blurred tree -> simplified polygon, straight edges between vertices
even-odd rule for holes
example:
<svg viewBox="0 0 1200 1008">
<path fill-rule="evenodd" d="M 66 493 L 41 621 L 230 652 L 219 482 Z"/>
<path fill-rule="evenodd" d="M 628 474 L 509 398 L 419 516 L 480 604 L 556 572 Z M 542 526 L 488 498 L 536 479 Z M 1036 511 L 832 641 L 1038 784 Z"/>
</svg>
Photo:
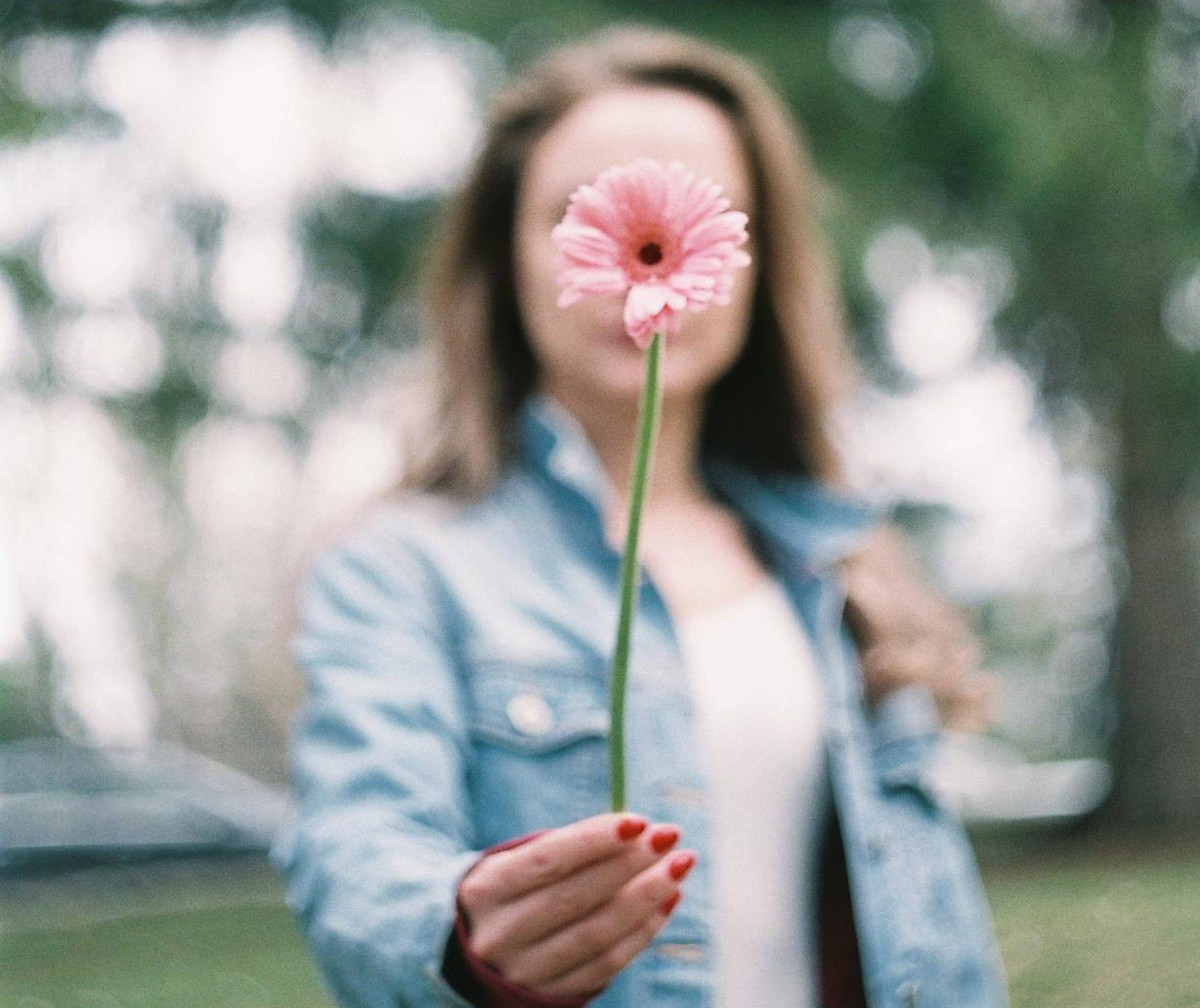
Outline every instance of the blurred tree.
<svg viewBox="0 0 1200 1008">
<path fill-rule="evenodd" d="M 1200 493 L 1195 462 L 1200 448 L 1200 353 L 1168 337 L 1163 308 L 1173 279 L 1200 261 L 1200 178 L 1194 158 L 1172 155 L 1155 82 L 1162 77 L 1162 34 L 1171 3 L 943 3 L 937 0 L 738 4 L 735 17 L 726 0 L 586 0 L 568 5 L 558 0 L 440 0 L 420 5 L 438 26 L 474 33 L 492 43 L 511 64 L 521 64 L 552 43 L 618 18 L 652 20 L 715 39 L 753 57 L 769 74 L 797 109 L 819 169 L 835 188 L 828 221 L 852 310 L 861 323 L 873 309 L 862 270 L 863 250 L 880 225 L 902 219 L 937 241 L 971 237 L 1001 245 L 1016 264 L 1017 292 L 996 323 L 1006 346 L 1035 374 L 1048 401 L 1077 395 L 1117 433 L 1119 471 L 1113 474 L 1127 550 L 1128 582 L 1116 647 L 1116 787 L 1107 811 L 1112 822 L 1200 827 Z M 2 14 L 5 40 L 45 30 L 96 36 L 120 17 L 144 17 L 205 25 L 285 6 L 328 41 L 348 15 L 372 7 L 366 0 L 216 1 L 139 7 L 110 0 L 16 0 Z M 431 205 L 374 206 L 373 226 L 351 234 L 318 217 L 309 222 L 311 242 L 359 260 L 375 295 L 405 281 L 408 243 L 421 240 Z M 138 431 L 167 430 L 204 407 L 202 389 L 172 375 L 131 414 Z M 18 142 L 47 123 L 10 90 L 0 94 L 0 134 Z M 2 263 L 29 305 L 47 296 L 29 260 Z M 329 346 L 316 337 L 305 352 L 334 363 L 361 351 L 360 344 Z M 857 52 L 846 31 L 852 18 L 875 29 L 873 48 Z M 865 351 L 882 357 L 885 348 L 869 345 L 871 326 L 861 325 Z M 365 310 L 374 319 L 384 304 L 375 300 Z"/>
</svg>

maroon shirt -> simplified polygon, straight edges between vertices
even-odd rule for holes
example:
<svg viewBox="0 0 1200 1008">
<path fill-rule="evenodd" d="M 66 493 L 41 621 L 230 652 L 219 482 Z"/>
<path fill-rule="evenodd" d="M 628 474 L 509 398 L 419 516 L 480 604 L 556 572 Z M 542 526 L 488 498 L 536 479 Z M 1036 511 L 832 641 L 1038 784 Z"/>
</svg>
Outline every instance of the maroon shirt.
<svg viewBox="0 0 1200 1008">
<path fill-rule="evenodd" d="M 818 892 L 820 975 L 823 1008 L 866 1008 L 842 839 L 836 816 L 830 816 L 823 844 Z M 606 990 L 608 985 L 593 992 L 570 996 L 548 996 L 529 990 L 506 979 L 494 968 L 474 953 L 470 946 L 470 924 L 462 904 L 458 899 L 455 926 L 447 943 L 443 964 L 443 974 L 451 986 L 477 1008 L 581 1008 Z M 541 829 L 497 844 L 482 852 L 479 860 L 493 853 L 515 847 L 548 831 Z"/>
</svg>

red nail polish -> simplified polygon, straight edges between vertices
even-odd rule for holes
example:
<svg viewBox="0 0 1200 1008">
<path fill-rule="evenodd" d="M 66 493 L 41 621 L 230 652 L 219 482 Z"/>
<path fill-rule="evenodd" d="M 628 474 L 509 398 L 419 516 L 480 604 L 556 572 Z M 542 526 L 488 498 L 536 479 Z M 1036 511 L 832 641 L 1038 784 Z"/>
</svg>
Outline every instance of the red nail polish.
<svg viewBox="0 0 1200 1008">
<path fill-rule="evenodd" d="M 674 856 L 669 865 L 669 872 L 672 877 L 677 880 L 681 879 L 691 868 L 695 862 L 695 855 L 691 852 L 684 852 Z"/>
<path fill-rule="evenodd" d="M 682 890 L 676 890 L 660 907 L 661 912 L 665 915 L 669 914 L 679 902 L 683 894 Z"/>
<path fill-rule="evenodd" d="M 637 818 L 626 818 L 621 820 L 617 828 L 617 835 L 622 840 L 629 840 L 639 835 L 646 827 L 648 823 L 645 819 Z"/>
<path fill-rule="evenodd" d="M 656 831 L 651 838 L 651 846 L 658 853 L 663 853 L 678 841 L 680 834 L 679 830 L 673 826 Z"/>
</svg>

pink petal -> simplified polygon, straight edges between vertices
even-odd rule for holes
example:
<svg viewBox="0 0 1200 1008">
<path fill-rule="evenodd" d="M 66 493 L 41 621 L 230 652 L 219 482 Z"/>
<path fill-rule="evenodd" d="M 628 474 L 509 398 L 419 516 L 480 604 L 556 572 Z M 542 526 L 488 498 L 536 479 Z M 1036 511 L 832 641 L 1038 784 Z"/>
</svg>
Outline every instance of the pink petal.
<svg viewBox="0 0 1200 1008">
<path fill-rule="evenodd" d="M 631 326 L 627 322 L 626 327 L 627 333 L 641 350 L 647 349 L 652 338 L 659 325 L 659 316 L 652 316 Z"/>
<path fill-rule="evenodd" d="M 564 221 L 551 230 L 551 239 L 566 258 L 580 264 L 606 266 L 616 265 L 617 255 L 617 247 L 610 235 L 595 227 Z"/>
<path fill-rule="evenodd" d="M 720 187 L 708 180 L 689 187 L 685 197 L 685 216 L 680 222 L 680 230 L 685 234 L 703 220 L 723 211 L 730 205 L 728 200 L 720 196 Z"/>
<path fill-rule="evenodd" d="M 598 185 L 583 185 L 570 196 L 568 210 L 564 221 L 569 220 L 582 225 L 593 227 L 609 235 L 614 241 L 619 243 L 624 240 L 623 221 L 618 209 L 606 188 Z"/>
<path fill-rule="evenodd" d="M 652 159 L 642 158 L 604 174 L 611 200 L 623 218 L 627 233 L 632 233 L 652 228 L 662 220 L 667 194 L 665 171 L 660 163 Z"/>
<path fill-rule="evenodd" d="M 682 272 L 677 272 L 668 279 L 669 285 L 675 289 L 687 291 L 697 288 L 711 288 L 716 284 L 713 276 L 697 272 L 686 273 Z"/>
<path fill-rule="evenodd" d="M 687 307 L 687 298 L 680 293 L 662 284 L 636 284 L 631 287 L 625 304 L 624 321 L 627 333 L 636 340 L 645 335 L 647 326 L 654 324 L 662 325 L 669 321 L 670 316 L 680 314 Z"/>
<path fill-rule="evenodd" d="M 747 215 L 739 211 L 728 211 L 717 216 L 705 219 L 696 224 L 687 234 L 684 239 L 684 247 L 690 250 L 703 251 L 719 243 L 728 242 L 739 244 L 747 239 L 745 229 L 748 220 Z"/>
<path fill-rule="evenodd" d="M 559 273 L 559 281 L 570 289 L 575 289 L 584 294 L 598 294 L 621 293 L 628 287 L 628 279 L 619 268 L 570 268 Z"/>
<path fill-rule="evenodd" d="M 640 322 L 643 318 L 656 314 L 666 307 L 668 288 L 657 284 L 636 284 L 631 287 L 626 305 L 626 315 L 627 321 L 632 318 Z"/>
<path fill-rule="evenodd" d="M 725 260 L 722 256 L 698 255 L 687 256 L 680 268 L 690 274 L 705 275 L 714 277 L 725 267 Z"/>
</svg>

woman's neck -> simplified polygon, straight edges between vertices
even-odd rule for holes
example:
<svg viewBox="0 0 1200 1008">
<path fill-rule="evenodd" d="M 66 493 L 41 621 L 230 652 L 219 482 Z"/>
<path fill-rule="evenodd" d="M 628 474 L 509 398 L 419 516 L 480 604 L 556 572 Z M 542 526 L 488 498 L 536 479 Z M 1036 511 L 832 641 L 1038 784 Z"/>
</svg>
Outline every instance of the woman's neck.
<svg viewBox="0 0 1200 1008">
<path fill-rule="evenodd" d="M 702 397 L 673 397 L 669 399 L 664 396 L 645 499 L 646 509 L 709 499 L 700 464 L 700 438 L 704 404 Z M 617 505 L 624 511 L 627 507 L 637 433 L 639 401 L 635 400 L 618 400 L 570 392 L 549 385 L 544 390 L 577 419 L 587 436 L 617 495 Z"/>
</svg>

